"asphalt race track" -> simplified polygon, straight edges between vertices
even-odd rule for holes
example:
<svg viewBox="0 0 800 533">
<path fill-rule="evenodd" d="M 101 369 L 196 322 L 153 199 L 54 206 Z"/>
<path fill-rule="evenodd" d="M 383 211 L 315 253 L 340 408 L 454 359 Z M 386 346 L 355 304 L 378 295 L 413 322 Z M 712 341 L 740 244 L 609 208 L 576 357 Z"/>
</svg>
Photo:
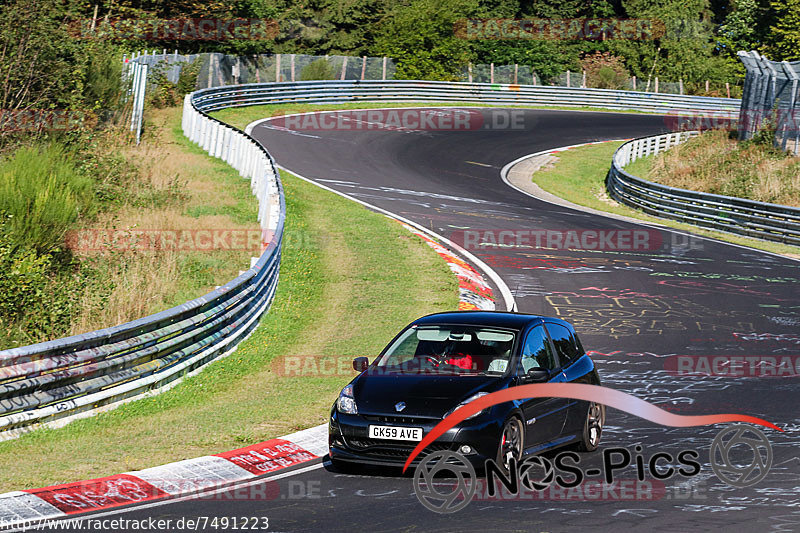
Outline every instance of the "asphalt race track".
<svg viewBox="0 0 800 533">
<path fill-rule="evenodd" d="M 708 463 L 710 443 L 723 426 L 667 428 L 610 408 L 600 448 L 641 446 L 644 461 L 654 453 L 698 450 L 702 470 L 689 479 L 678 475 L 659 483 L 647 477 L 658 489 L 636 495 L 609 492 L 591 499 L 522 497 L 490 501 L 475 501 L 456 514 L 438 514 L 423 508 L 414 494 L 411 478 L 390 470 L 366 471 L 358 475 L 337 473 L 327 464 L 262 484 L 259 490 L 269 498 L 215 496 L 114 512 L 120 518 L 241 517 L 268 516 L 270 531 L 564 531 L 575 528 L 606 531 L 800 531 L 800 416 L 797 371 L 781 376 L 692 376 L 675 373 L 675 355 L 706 356 L 712 364 L 735 356 L 800 357 L 800 262 L 748 249 L 668 231 L 652 231 L 647 250 L 576 250 L 502 246 L 471 250 L 503 278 L 514 294 L 520 311 L 561 317 L 574 323 L 587 350 L 592 350 L 604 385 L 630 393 L 677 414 L 741 413 L 761 417 L 780 426 L 786 433 L 764 429 L 775 455 L 769 475 L 755 486 L 734 489 L 718 479 Z M 668 131 L 663 117 L 628 114 L 527 110 L 522 117 L 525 129 L 482 129 L 471 131 L 372 130 L 287 132 L 262 123 L 252 131 L 281 165 L 302 176 L 409 219 L 456 241 L 462 230 L 570 230 L 613 231 L 650 228 L 564 208 L 528 197 L 502 182 L 499 170 L 510 161 L 534 152 L 583 142 L 634 137 Z M 583 456 L 583 468 L 601 466 L 601 452 Z M 636 480 L 636 467 L 619 471 L 619 479 Z M 770 373 L 761 367 L 765 360 L 760 358 L 754 373 Z M 730 366 L 719 366 L 716 373 L 723 374 Z M 498 308 L 505 308 L 497 290 Z"/>
</svg>

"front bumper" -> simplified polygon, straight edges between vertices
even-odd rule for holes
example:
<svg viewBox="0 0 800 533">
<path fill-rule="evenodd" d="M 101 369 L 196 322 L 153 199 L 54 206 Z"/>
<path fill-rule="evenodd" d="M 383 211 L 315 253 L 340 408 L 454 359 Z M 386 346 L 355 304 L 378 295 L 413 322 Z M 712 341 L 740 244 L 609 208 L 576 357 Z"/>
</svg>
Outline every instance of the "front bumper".
<svg viewBox="0 0 800 533">
<path fill-rule="evenodd" d="M 350 415 L 339 413 L 334 406 L 329 419 L 329 438 L 330 458 L 334 460 L 373 465 L 402 467 L 418 443 L 409 441 L 398 441 L 369 438 L 369 425 L 381 425 L 403 427 L 423 427 L 423 436 L 428 434 L 442 419 L 434 418 L 372 414 Z M 446 432 L 419 454 L 412 463 L 414 467 L 429 453 L 446 450 L 458 452 L 462 445 L 469 445 L 474 452 L 463 456 L 477 468 L 482 468 L 487 459 L 495 460 L 502 429 L 502 425 L 484 414 L 472 420 L 465 421 Z"/>
</svg>

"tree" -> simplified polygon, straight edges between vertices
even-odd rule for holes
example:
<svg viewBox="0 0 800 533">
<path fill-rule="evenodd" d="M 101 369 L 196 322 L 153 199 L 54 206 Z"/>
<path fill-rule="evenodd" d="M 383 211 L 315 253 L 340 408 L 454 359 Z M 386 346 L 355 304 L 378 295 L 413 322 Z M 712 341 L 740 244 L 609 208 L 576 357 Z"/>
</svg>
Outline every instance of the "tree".
<svg viewBox="0 0 800 533">
<path fill-rule="evenodd" d="M 402 79 L 419 79 L 452 80 L 458 79 L 463 68 L 471 58 L 471 42 L 454 34 L 454 27 L 457 21 L 481 16 L 480 4 L 475 0 L 412 0 L 409 4 L 396 4 L 383 22 L 373 49 L 373 55 L 385 55 L 397 60 L 397 76 Z"/>
<path fill-rule="evenodd" d="M 793 61 L 800 60 L 800 0 L 783 0 L 779 2 L 772 2 L 771 6 L 774 13 L 774 23 L 770 28 L 769 41 L 763 49 L 770 59 L 781 61 Z"/>
<path fill-rule="evenodd" d="M 650 40 L 630 41 L 611 41 L 608 46 L 615 54 L 624 57 L 629 70 L 640 79 L 650 79 L 657 76 L 664 80 L 691 82 L 697 84 L 705 80 L 725 82 L 734 76 L 734 66 L 715 54 L 715 41 L 713 37 L 712 14 L 708 0 L 624 0 L 623 5 L 628 17 L 650 19 L 663 23 L 664 33 Z"/>
</svg>

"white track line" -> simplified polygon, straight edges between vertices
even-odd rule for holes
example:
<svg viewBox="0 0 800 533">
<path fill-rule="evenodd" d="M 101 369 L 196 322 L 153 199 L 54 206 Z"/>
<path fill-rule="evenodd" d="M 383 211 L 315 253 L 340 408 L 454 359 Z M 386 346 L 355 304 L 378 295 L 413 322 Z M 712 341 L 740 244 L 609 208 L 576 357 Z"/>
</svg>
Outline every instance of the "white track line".
<svg viewBox="0 0 800 533">
<path fill-rule="evenodd" d="M 499 289 L 506 305 L 506 310 L 511 311 L 517 309 L 516 302 L 509 288 L 500 276 L 490 267 L 474 255 L 462 247 L 439 234 L 428 229 L 423 226 L 401 216 L 358 199 L 345 193 L 336 190 L 304 176 L 281 165 L 277 165 L 279 169 L 289 172 L 303 180 L 335 194 L 360 204 L 368 208 L 381 213 L 393 219 L 409 225 L 431 237 L 443 242 L 454 251 L 466 258 L 485 273 Z M 318 113 L 316 112 L 307 112 L 266 118 L 253 121 L 245 127 L 245 132 L 250 136 L 255 127 L 264 122 L 284 117 Z M 382 108 L 386 109 L 414 109 L 412 108 Z M 324 112 L 336 112 L 342 110 L 332 110 Z"/>
</svg>

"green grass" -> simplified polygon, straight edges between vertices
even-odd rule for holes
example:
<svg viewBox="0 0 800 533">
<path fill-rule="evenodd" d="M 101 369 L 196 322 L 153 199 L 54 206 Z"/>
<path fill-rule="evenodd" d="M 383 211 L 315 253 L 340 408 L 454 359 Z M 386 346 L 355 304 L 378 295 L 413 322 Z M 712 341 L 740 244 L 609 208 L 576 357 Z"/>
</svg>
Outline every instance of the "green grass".
<svg viewBox="0 0 800 533">
<path fill-rule="evenodd" d="M 605 178 L 610 166 L 612 155 L 623 142 L 613 142 L 575 148 L 558 154 L 559 159 L 552 168 L 540 170 L 533 174 L 532 180 L 546 191 L 576 204 L 607 212 L 636 218 L 647 222 L 651 222 L 713 238 L 770 252 L 797 256 L 800 252 L 800 248 L 797 247 L 742 237 L 731 234 L 703 229 L 695 226 L 674 221 L 653 217 L 635 209 L 610 201 L 605 191 Z M 646 176 L 651 158 L 642 158 L 625 168 L 635 175 Z"/>
<path fill-rule="evenodd" d="M 284 247 L 278 288 L 273 305 L 251 336 L 230 357 L 216 362 L 166 393 L 130 403 L 98 416 L 76 421 L 61 429 L 40 429 L 13 441 L 0 442 L 0 492 L 93 478 L 242 447 L 324 422 L 333 400 L 352 375 L 281 377 L 272 366 L 283 355 L 316 355 L 320 360 L 337 356 L 374 355 L 405 325 L 422 314 L 458 308 L 457 282 L 444 262 L 429 247 L 394 221 L 282 172 L 286 196 L 288 233 L 305 236 Z"/>
<path fill-rule="evenodd" d="M 650 170 L 652 166 L 654 156 L 646 156 L 638 159 L 626 166 L 625 170 L 630 173 L 641 178 L 650 180 Z"/>
<path fill-rule="evenodd" d="M 226 201 L 221 203 L 211 201 L 193 204 L 186 207 L 183 214 L 195 218 L 206 216 L 227 216 L 235 223 L 244 225 L 253 223 L 257 217 L 258 201 L 250 190 L 249 181 L 241 177 L 238 171 L 234 169 L 218 158 L 208 158 L 212 163 L 212 170 L 215 174 L 214 179 L 226 192 Z M 172 137 L 181 149 L 187 153 L 207 156 L 207 152 L 184 136 L 182 131 L 179 112 L 170 124 Z"/>
<path fill-rule="evenodd" d="M 96 208 L 93 196 L 93 181 L 79 171 L 74 157 L 58 144 L 23 146 L 6 158 L 0 159 L 0 211 L 10 215 L 7 228 L 16 244 L 27 246 L 41 253 L 46 253 L 58 248 L 62 243 L 64 235 L 81 214 Z"/>
<path fill-rule="evenodd" d="M 645 112 L 633 110 L 611 110 L 604 108 L 585 106 L 552 106 L 538 105 L 532 106 L 518 105 L 508 106 L 493 104 L 438 102 L 427 101 L 421 102 L 362 102 L 317 105 L 313 104 L 279 104 L 261 105 L 239 108 L 230 108 L 210 113 L 213 117 L 243 130 L 250 123 L 257 120 L 273 116 L 318 111 L 361 109 L 396 108 L 407 107 L 411 108 L 428 107 L 474 107 L 536 109 L 555 110 L 609 112 L 639 114 L 649 114 Z"/>
</svg>

